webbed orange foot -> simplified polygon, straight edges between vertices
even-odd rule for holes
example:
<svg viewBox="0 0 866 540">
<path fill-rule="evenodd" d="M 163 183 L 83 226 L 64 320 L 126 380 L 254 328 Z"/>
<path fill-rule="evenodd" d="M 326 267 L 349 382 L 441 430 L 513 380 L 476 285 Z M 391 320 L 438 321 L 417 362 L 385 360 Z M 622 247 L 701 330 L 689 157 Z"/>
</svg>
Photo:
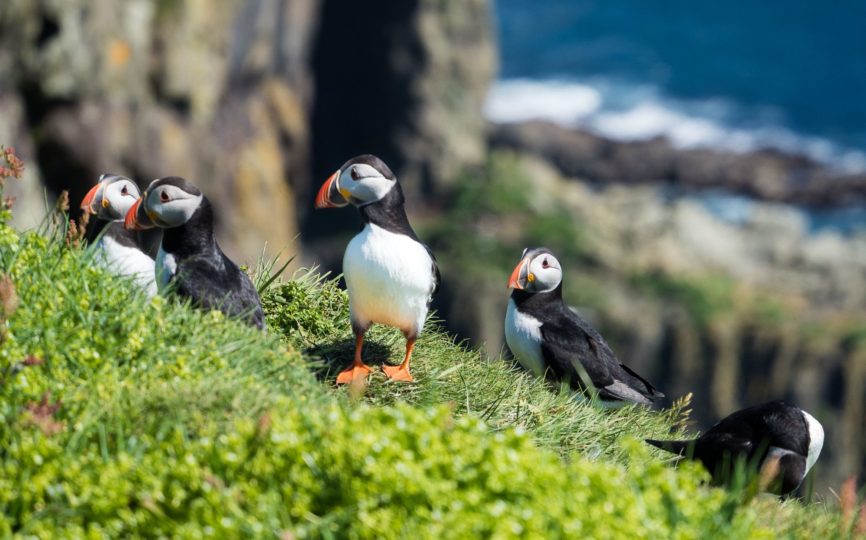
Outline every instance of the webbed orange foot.
<svg viewBox="0 0 866 540">
<path fill-rule="evenodd" d="M 372 368 L 362 363 L 353 363 L 353 365 L 338 374 L 336 381 L 337 384 L 351 384 L 356 381 L 363 381 L 372 372 Z"/>
<path fill-rule="evenodd" d="M 384 365 L 382 368 L 385 374 L 391 379 L 397 381 L 410 382 L 415 381 L 409 372 L 408 365 L 402 365 L 396 366 Z"/>
</svg>

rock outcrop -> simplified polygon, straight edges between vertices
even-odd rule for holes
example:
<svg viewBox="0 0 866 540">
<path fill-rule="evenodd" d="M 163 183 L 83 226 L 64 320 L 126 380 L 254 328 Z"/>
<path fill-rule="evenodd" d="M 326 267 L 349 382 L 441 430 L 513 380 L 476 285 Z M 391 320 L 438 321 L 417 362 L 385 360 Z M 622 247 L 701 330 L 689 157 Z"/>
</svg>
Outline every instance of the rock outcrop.
<svg viewBox="0 0 866 540">
<path fill-rule="evenodd" d="M 558 168 L 563 175 L 601 185 L 616 184 L 665 184 L 692 191 L 716 188 L 765 200 L 819 207 L 838 207 L 866 203 L 866 174 L 846 174 L 834 171 L 805 157 L 767 150 L 742 154 L 705 149 L 676 149 L 664 138 L 631 142 L 614 141 L 582 130 L 565 128 L 549 122 L 532 121 L 512 124 L 498 124 L 491 126 L 490 142 L 493 147 L 530 151 L 543 157 Z"/>
</svg>

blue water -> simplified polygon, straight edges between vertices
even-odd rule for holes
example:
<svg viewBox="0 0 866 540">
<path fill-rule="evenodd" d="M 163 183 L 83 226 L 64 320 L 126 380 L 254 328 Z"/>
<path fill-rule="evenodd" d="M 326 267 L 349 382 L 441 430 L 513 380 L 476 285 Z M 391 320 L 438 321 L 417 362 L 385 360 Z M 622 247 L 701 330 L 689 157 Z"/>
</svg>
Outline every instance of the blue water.
<svg viewBox="0 0 866 540">
<path fill-rule="evenodd" d="M 846 235 L 866 233 L 866 208 L 858 207 L 844 207 L 842 208 L 812 209 L 799 208 L 808 231 L 813 234 L 826 231 L 839 233 Z M 714 216 L 726 222 L 741 226 L 746 224 L 751 220 L 756 209 L 756 201 L 746 196 L 727 193 L 720 191 L 708 191 L 699 195 L 689 197 L 701 204 Z"/>
<path fill-rule="evenodd" d="M 722 1 L 646 0 L 497 0 L 496 8 L 501 57 L 501 79 L 571 80 L 597 89 L 605 99 L 602 108 L 632 107 L 645 96 L 697 118 L 704 114 L 715 123 L 741 130 L 763 130 L 762 140 L 780 132 L 790 140 L 790 132 L 808 138 L 816 149 L 826 142 L 845 150 L 866 151 L 866 0 L 838 0 L 831 2 L 728 0 Z"/>
</svg>

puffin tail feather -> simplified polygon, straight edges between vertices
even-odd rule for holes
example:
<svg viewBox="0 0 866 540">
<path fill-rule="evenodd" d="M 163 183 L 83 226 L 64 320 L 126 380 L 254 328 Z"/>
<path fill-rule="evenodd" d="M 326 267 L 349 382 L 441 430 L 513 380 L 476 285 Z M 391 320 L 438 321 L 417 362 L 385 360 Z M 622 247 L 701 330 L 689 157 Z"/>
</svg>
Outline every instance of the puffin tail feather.
<svg viewBox="0 0 866 540">
<path fill-rule="evenodd" d="M 685 456 L 690 446 L 695 442 L 691 440 L 679 440 L 665 441 L 649 439 L 646 439 L 645 442 L 660 449 L 682 456 Z"/>
</svg>

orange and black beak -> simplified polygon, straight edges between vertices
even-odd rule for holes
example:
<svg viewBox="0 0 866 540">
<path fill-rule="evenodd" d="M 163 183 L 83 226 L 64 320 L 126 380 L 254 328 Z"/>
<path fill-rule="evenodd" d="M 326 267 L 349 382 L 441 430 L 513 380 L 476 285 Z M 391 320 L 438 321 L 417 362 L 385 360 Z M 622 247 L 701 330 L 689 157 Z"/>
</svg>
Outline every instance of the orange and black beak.
<svg viewBox="0 0 866 540">
<path fill-rule="evenodd" d="M 524 289 L 528 283 L 532 283 L 535 279 L 534 275 L 528 271 L 530 261 L 530 257 L 524 257 L 513 271 L 508 282 L 508 288 L 520 289 Z"/>
<path fill-rule="evenodd" d="M 97 214 L 98 210 L 93 206 L 98 201 L 102 204 L 106 204 L 108 200 L 100 198 L 100 190 L 104 187 L 102 182 L 99 182 L 92 187 L 85 196 L 81 203 L 80 208 L 87 213 L 93 214 Z"/>
<path fill-rule="evenodd" d="M 334 208 L 346 206 L 349 201 L 344 197 L 339 188 L 339 184 L 338 180 L 340 175 L 340 169 L 329 177 L 322 185 L 317 195 L 315 202 L 315 208 L 319 209 L 326 208 Z"/>
<path fill-rule="evenodd" d="M 132 230 L 142 230 L 152 228 L 155 226 L 153 222 L 147 214 L 142 204 L 142 203 L 146 195 L 146 191 L 134 204 L 127 213 L 124 222 L 124 228 Z"/>
</svg>

